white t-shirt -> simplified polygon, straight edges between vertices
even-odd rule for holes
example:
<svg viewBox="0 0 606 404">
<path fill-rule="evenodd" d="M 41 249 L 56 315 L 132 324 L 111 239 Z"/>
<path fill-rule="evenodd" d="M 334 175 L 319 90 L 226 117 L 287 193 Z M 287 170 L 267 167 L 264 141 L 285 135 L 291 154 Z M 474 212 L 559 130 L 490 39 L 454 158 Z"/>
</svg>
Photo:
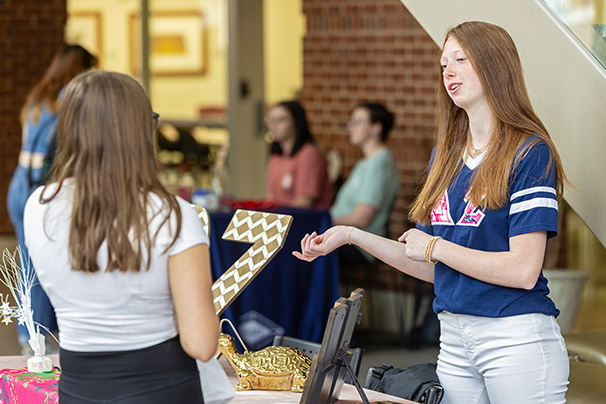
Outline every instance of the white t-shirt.
<svg viewBox="0 0 606 404">
<path fill-rule="evenodd" d="M 39 187 L 29 198 L 25 207 L 24 220 L 25 243 L 40 282 L 55 309 L 60 333 L 60 346 L 67 350 L 82 352 L 117 351 L 140 349 L 161 343 L 177 335 L 175 311 L 169 286 L 168 271 L 168 258 L 201 243 L 208 244 L 208 238 L 194 209 L 184 200 L 177 198 L 182 214 L 181 232 L 174 245 L 164 255 L 163 252 L 172 240 L 176 223 L 175 214 L 159 231 L 151 252 L 151 264 L 148 271 L 144 267 L 138 272 L 105 271 L 107 264 L 107 251 L 104 243 L 98 253 L 99 272 L 91 273 L 71 270 L 68 244 L 72 207 L 73 184 L 67 180 L 59 193 L 49 204 L 40 204 L 39 200 L 43 187 Z M 150 236 L 154 236 L 163 218 L 160 199 L 153 194 L 147 215 L 150 219 Z M 44 194 L 48 195 L 56 189 L 53 183 Z M 143 254 L 143 266 L 147 261 L 147 254 Z"/>
</svg>

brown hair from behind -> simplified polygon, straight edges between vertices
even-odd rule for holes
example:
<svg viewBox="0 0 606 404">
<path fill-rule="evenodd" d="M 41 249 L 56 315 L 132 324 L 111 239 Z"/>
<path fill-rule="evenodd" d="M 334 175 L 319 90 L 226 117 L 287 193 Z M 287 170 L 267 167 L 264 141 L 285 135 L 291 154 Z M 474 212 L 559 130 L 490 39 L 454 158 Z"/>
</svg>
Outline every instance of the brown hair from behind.
<svg viewBox="0 0 606 404">
<path fill-rule="evenodd" d="M 97 254 L 103 243 L 107 243 L 108 262 L 107 271 L 139 271 L 142 266 L 144 251 L 150 251 L 156 235 L 149 235 L 149 220 L 147 210 L 150 205 L 150 197 L 153 193 L 161 200 L 163 217 L 160 228 L 175 214 L 177 225 L 172 244 L 180 233 L 181 213 L 176 198 L 167 192 L 158 180 L 154 146 L 152 108 L 145 91 L 135 79 L 123 74 L 93 69 L 76 77 L 66 87 L 58 113 L 58 151 L 53 175 L 49 183 L 57 183 L 57 190 L 47 197 L 42 191 L 40 203 L 47 203 L 57 195 L 66 180 L 73 181 L 73 206 L 69 239 L 71 265 L 74 270 L 89 272 L 98 272 Z M 148 259 L 145 265 L 148 270 L 150 264 Z"/>
<path fill-rule="evenodd" d="M 483 22 L 474 21 L 462 23 L 447 32 L 444 43 L 450 38 L 455 39 L 464 51 L 478 74 L 487 101 L 496 121 L 495 132 L 491 137 L 488 150 L 481 164 L 476 170 L 470 189 L 470 202 L 483 209 L 498 209 L 506 203 L 509 197 L 509 183 L 511 171 L 529 148 L 539 141 L 544 141 L 550 149 L 549 164 L 545 171 L 546 176 L 555 168 L 557 185 L 556 190 L 559 199 L 563 195 L 563 183 L 567 182 L 559 155 L 544 125 L 533 110 L 524 81 L 522 67 L 516 47 L 510 35 L 501 27 Z M 450 184 L 462 169 L 467 146 L 469 125 L 467 112 L 456 106 L 441 82 L 437 98 L 437 146 L 431 169 L 420 193 L 413 203 L 410 212 L 410 219 L 426 225 L 430 220 L 431 210 L 435 207 Z M 533 134 L 538 137 L 523 150 L 519 149 Z"/>
<path fill-rule="evenodd" d="M 61 89 L 65 86 L 77 75 L 96 66 L 97 64 L 97 58 L 80 45 L 66 45 L 64 44 L 55 54 L 43 77 L 31 90 L 21 111 L 20 120 L 23 125 L 26 123 L 30 110 L 32 110 L 32 118 L 34 123 L 38 121 L 41 110 L 46 101 L 49 112 L 57 113 L 57 102 Z"/>
</svg>

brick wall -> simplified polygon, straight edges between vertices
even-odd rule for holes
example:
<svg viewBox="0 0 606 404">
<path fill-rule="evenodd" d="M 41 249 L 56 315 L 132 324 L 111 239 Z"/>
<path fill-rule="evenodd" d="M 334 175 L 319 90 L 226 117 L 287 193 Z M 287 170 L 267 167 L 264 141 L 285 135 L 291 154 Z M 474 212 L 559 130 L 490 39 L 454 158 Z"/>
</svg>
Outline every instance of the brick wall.
<svg viewBox="0 0 606 404">
<path fill-rule="evenodd" d="M 21 129 L 19 121 L 19 113 L 29 90 L 42 76 L 51 60 L 54 53 L 62 42 L 66 15 L 66 0 L 0 0 L 0 234 L 9 234 L 13 232 L 13 227 L 8 218 L 6 206 L 6 196 L 9 183 L 16 165 L 21 143 Z"/>
<path fill-rule="evenodd" d="M 412 225 L 407 222 L 408 208 L 418 190 L 418 184 L 429 158 L 435 131 L 435 99 L 439 79 L 437 55 L 439 49 L 399 0 L 303 0 L 303 9 L 307 23 L 306 35 L 304 39 L 304 76 L 302 98 L 309 115 L 311 128 L 322 148 L 337 148 L 344 157 L 346 175 L 361 156 L 360 152 L 348 143 L 346 125 L 352 106 L 361 101 L 377 101 L 385 103 L 396 115 L 396 124 L 390 136 L 388 145 L 396 159 L 403 186 L 393 209 L 390 225 L 392 236 L 397 236 Z"/>
</svg>

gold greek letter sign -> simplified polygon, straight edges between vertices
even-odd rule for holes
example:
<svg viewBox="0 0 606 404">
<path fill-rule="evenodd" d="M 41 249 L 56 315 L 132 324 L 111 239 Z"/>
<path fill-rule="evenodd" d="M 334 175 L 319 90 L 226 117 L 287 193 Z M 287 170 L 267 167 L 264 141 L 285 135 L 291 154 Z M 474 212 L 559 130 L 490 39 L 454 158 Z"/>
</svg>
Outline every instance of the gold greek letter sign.
<svg viewBox="0 0 606 404">
<path fill-rule="evenodd" d="M 226 271 L 214 283 L 212 287 L 213 299 L 216 313 L 220 315 L 252 281 L 275 255 L 280 251 L 283 246 L 293 219 L 290 215 L 277 214 L 246 210 L 237 210 L 234 214 L 221 239 L 247 243 L 252 243 L 251 247 Z M 204 208 L 195 207 L 208 235 L 210 232 L 210 223 L 208 214 Z"/>
</svg>

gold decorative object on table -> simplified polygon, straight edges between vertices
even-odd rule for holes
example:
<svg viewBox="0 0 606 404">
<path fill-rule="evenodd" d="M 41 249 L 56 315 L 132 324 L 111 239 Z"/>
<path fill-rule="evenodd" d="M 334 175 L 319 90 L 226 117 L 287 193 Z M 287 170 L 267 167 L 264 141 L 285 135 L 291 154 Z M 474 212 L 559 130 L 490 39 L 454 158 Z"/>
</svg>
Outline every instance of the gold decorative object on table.
<svg viewBox="0 0 606 404">
<path fill-rule="evenodd" d="M 244 349 L 244 353 L 239 353 L 236 347 L 235 340 L 230 335 L 222 333 L 219 339 L 219 350 L 227 359 L 231 366 L 235 369 L 239 382 L 236 386 L 236 390 L 289 390 L 295 392 L 303 392 L 304 386 L 311 367 L 312 361 L 307 355 L 294 348 L 282 346 L 270 346 L 258 351 L 249 351 L 228 319 L 222 319 L 221 324 L 226 321 L 230 324 Z"/>
<path fill-rule="evenodd" d="M 214 282 L 212 288 L 214 307 L 219 316 L 252 281 L 283 246 L 293 220 L 292 216 L 287 215 L 238 209 L 234 214 L 222 237 L 224 240 L 251 243 L 251 247 Z M 227 359 L 236 372 L 239 381 L 236 390 L 290 390 L 294 392 L 302 392 L 312 363 L 311 359 L 300 351 L 291 347 L 273 346 L 254 352 L 248 350 L 230 321 L 224 318 L 221 323 L 228 321 L 245 350 L 243 354 L 238 353 L 234 339 L 229 334 L 221 334 L 219 341 L 219 350 Z M 208 212 L 203 207 L 195 206 L 199 218 L 202 222 L 206 233 L 210 236 L 210 223 Z"/>
</svg>

